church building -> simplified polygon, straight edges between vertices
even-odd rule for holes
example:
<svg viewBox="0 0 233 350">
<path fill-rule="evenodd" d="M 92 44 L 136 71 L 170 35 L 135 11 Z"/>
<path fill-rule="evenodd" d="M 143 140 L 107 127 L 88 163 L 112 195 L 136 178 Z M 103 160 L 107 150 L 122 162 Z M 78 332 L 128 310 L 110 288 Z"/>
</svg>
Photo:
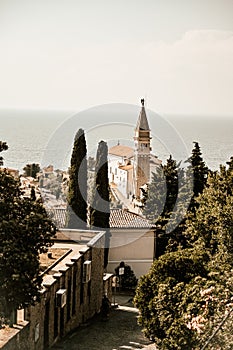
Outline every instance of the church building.
<svg viewBox="0 0 233 350">
<path fill-rule="evenodd" d="M 109 175 L 110 187 L 117 190 L 119 192 L 126 198 L 131 200 L 133 198 L 140 200 L 141 196 L 141 188 L 147 185 L 151 179 L 151 173 L 155 171 L 157 167 L 161 165 L 161 160 L 151 153 L 151 141 L 150 130 L 144 104 L 144 98 L 141 101 L 141 108 L 136 125 L 134 136 L 134 148 L 125 145 L 117 144 L 109 149 Z"/>
</svg>

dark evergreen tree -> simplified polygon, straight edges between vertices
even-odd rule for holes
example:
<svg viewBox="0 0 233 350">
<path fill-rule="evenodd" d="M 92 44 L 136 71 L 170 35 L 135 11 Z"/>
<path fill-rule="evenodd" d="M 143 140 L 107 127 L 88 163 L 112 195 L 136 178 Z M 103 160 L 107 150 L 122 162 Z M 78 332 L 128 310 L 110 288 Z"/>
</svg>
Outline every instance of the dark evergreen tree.
<svg viewBox="0 0 233 350">
<path fill-rule="evenodd" d="M 233 174 L 230 161 L 227 169 L 222 165 L 219 171 L 209 175 L 207 185 L 197 199 L 198 206 L 188 221 L 185 233 L 189 247 L 166 253 L 155 260 L 148 274 L 140 279 L 135 298 L 135 302 L 140 312 L 139 322 L 143 327 L 146 335 L 154 340 L 159 349 L 169 350 L 174 349 L 201 349 L 206 342 L 217 328 L 221 331 L 212 339 L 208 349 L 215 349 L 220 348 L 231 349 L 233 345 L 232 330 L 232 316 L 223 327 L 218 327 L 232 309 L 231 301 L 233 290 L 232 284 L 233 278 L 232 268 L 233 264 L 233 198 L 232 194 Z"/>
<path fill-rule="evenodd" d="M 177 199 L 178 193 L 178 167 L 176 161 L 172 158 L 171 154 L 170 156 L 167 160 L 167 162 L 164 166 L 163 168 L 164 174 L 166 181 L 166 199 L 164 208 L 162 216 L 169 216 L 173 210 Z"/>
<path fill-rule="evenodd" d="M 32 201 L 35 201 L 36 199 L 35 187 L 33 186 L 31 189 L 30 198 L 31 196 Z"/>
<path fill-rule="evenodd" d="M 207 176 L 209 172 L 208 168 L 203 160 L 202 155 L 202 153 L 199 145 L 198 142 L 194 142 L 194 146 L 192 150 L 192 154 L 188 161 L 190 164 L 193 176 L 193 189 L 194 197 L 196 197 L 200 194 L 201 194 L 206 184 L 207 180 Z"/>
<path fill-rule="evenodd" d="M 33 164 L 28 164 L 23 168 L 24 172 L 24 175 L 28 177 L 32 177 L 35 178 L 37 177 L 37 173 L 40 171 L 40 167 L 39 164 L 31 163 Z"/>
<path fill-rule="evenodd" d="M 151 182 L 148 186 L 147 193 L 147 200 L 146 200 L 143 212 L 149 220 L 153 222 L 154 223 L 156 223 L 163 211 L 165 206 L 166 196 L 166 181 L 163 170 L 162 166 L 157 169 L 155 173 L 152 173 L 152 178 Z"/>
<path fill-rule="evenodd" d="M 47 217 L 46 212 L 41 203 L 33 201 L 29 198 L 23 198 L 18 181 L 5 171 L 0 171 L 0 211 L 1 215 L 0 228 L 0 310 L 5 316 L 9 318 L 13 311 L 20 307 L 24 307 L 35 303 L 40 297 L 40 292 L 42 279 L 39 261 L 39 253 L 46 251 L 47 247 L 51 245 L 51 239 L 54 235 L 56 230 L 51 220 Z"/>
<path fill-rule="evenodd" d="M 227 164 L 229 168 L 228 167 L 228 172 L 229 172 L 233 171 L 233 156 L 229 159 L 231 160 L 225 163 Z"/>
<path fill-rule="evenodd" d="M 73 229 L 77 228 L 82 229 L 86 229 L 87 219 L 87 153 L 86 142 L 84 132 L 82 129 L 79 129 L 75 137 L 71 160 L 71 163 L 69 173 L 70 176 L 68 194 L 68 202 L 69 206 L 67 222 L 67 226 Z"/>
<path fill-rule="evenodd" d="M 97 229 L 105 229 L 106 233 L 105 248 L 105 260 L 104 265 L 106 269 L 108 261 L 108 253 L 110 241 L 109 221 L 110 215 L 110 196 L 109 191 L 108 168 L 108 148 L 106 142 L 100 140 L 98 147 L 96 156 L 95 177 L 95 185 L 92 202 L 90 210 L 90 224 L 92 228 Z"/>
<path fill-rule="evenodd" d="M 181 177 L 182 170 L 177 165 L 176 161 L 172 159 L 171 155 L 167 160 L 166 165 L 157 169 L 157 173 L 153 174 L 151 183 L 148 188 L 148 194 L 144 209 L 144 213 L 148 219 L 152 220 L 152 222 L 156 223 L 156 257 L 157 257 L 164 253 L 168 244 L 169 236 L 167 228 L 175 206 L 177 201 L 179 185 L 179 181 L 178 174 Z"/>
<path fill-rule="evenodd" d="M 178 182 L 178 167 L 176 161 L 172 159 L 171 154 L 167 161 L 166 165 L 160 167 L 152 176 L 152 180 L 150 184 L 149 183 L 147 198 L 144 209 L 144 213 L 148 218 L 155 222 L 160 214 L 164 218 L 168 218 L 173 210 L 177 200 L 179 183 Z"/>
<path fill-rule="evenodd" d="M 120 288 L 123 290 L 134 290 L 137 284 L 137 279 L 131 267 L 122 261 L 119 266 L 115 269 L 115 273 L 116 275 L 119 279 L 120 284 Z M 123 273 L 121 275 L 120 272 L 121 270 L 119 269 L 123 269 Z"/>
<path fill-rule="evenodd" d="M 8 147 L 6 143 L 7 142 L 4 142 L 0 141 L 0 152 L 4 151 L 8 149 Z M 4 157 L 0 156 L 0 166 L 4 165 L 3 164 L 3 158 Z"/>
</svg>

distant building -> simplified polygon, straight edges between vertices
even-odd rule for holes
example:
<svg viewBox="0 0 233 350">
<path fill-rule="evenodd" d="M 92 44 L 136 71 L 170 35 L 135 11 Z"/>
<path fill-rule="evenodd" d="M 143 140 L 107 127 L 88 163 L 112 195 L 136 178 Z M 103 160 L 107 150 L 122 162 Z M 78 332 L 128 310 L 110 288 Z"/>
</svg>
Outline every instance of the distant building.
<svg viewBox="0 0 233 350">
<path fill-rule="evenodd" d="M 0 167 L 0 171 L 4 170 L 5 171 L 9 174 L 11 175 L 16 179 L 20 178 L 19 177 L 19 170 L 11 168 Z"/>
<path fill-rule="evenodd" d="M 148 273 L 156 255 L 156 239 L 155 228 L 148 219 L 124 209 L 112 209 L 110 216 L 110 228 L 111 235 L 108 262 L 108 272 L 113 273 L 115 272 L 115 268 L 123 261 L 132 268 L 137 278 L 147 273 Z"/>
<path fill-rule="evenodd" d="M 115 269 L 119 264 L 122 261 L 131 266 L 136 276 L 139 277 L 148 272 L 151 265 L 156 255 L 156 238 L 154 225 L 148 220 L 142 216 L 131 212 L 126 209 L 113 209 L 110 210 L 110 230 L 111 234 L 108 264 L 107 271 L 113 273 Z M 50 209 L 46 211 L 60 230 L 65 226 L 67 211 L 66 209 Z"/>
<path fill-rule="evenodd" d="M 151 178 L 151 173 L 155 171 L 156 167 L 160 166 L 162 162 L 155 155 L 151 153 L 151 146 L 150 142 L 151 138 L 149 125 L 144 104 L 144 98 L 141 101 L 142 106 L 135 129 L 134 144 L 134 150 L 133 148 L 119 143 L 109 149 L 109 178 L 110 186 L 117 186 L 117 188 L 122 194 L 127 199 L 135 198 L 140 200 L 141 194 L 141 187 L 150 182 Z"/>
</svg>

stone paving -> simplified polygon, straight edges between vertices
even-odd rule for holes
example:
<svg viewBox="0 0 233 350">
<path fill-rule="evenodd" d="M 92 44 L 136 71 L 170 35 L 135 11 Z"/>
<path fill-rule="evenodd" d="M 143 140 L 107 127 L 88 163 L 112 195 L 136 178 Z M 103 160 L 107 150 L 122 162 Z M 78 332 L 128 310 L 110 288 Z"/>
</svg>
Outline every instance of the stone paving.
<svg viewBox="0 0 233 350">
<path fill-rule="evenodd" d="M 138 310 L 133 307 L 131 297 L 122 295 L 116 296 L 118 307 L 112 308 L 108 321 L 103 321 L 100 314 L 96 316 L 86 324 L 78 328 L 66 337 L 59 343 L 55 345 L 52 349 L 73 350 L 140 350 L 156 350 L 155 346 L 147 339 L 146 339 L 141 331 L 141 327 L 137 325 Z M 149 348 L 147 348 L 147 344 L 151 344 Z"/>
</svg>

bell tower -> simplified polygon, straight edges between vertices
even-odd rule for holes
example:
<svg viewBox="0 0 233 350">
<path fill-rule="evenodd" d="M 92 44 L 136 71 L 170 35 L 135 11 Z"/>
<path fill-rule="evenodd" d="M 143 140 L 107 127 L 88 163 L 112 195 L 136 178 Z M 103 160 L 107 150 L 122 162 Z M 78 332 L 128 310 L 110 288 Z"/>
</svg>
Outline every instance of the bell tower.
<svg viewBox="0 0 233 350">
<path fill-rule="evenodd" d="M 148 183 L 150 179 L 150 154 L 151 150 L 150 143 L 150 131 L 145 109 L 144 103 L 144 99 L 141 99 L 141 109 L 135 130 L 134 142 L 135 148 L 134 152 L 135 168 L 134 173 L 135 171 L 135 196 L 138 200 L 140 197 L 140 187 Z"/>
</svg>

